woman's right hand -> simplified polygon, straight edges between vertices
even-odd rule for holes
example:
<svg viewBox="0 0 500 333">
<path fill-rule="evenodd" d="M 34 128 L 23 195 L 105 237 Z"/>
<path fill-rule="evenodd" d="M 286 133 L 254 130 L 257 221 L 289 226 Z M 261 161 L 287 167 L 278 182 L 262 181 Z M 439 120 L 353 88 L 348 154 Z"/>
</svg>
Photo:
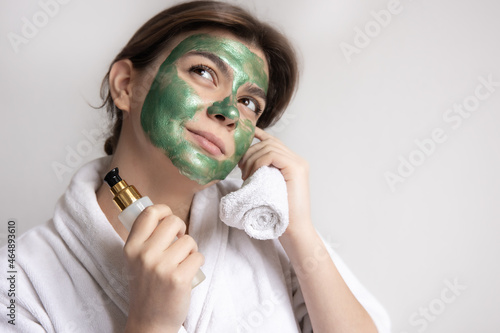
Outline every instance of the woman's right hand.
<svg viewBox="0 0 500 333">
<path fill-rule="evenodd" d="M 127 321 L 126 332 L 178 332 L 187 315 L 189 307 L 191 294 L 191 283 L 201 265 L 203 265 L 204 259 L 203 255 L 197 251 L 197 245 L 193 238 L 185 234 L 186 224 L 179 217 L 175 216 L 167 205 L 157 204 L 148 207 L 139 215 L 132 227 L 124 248 L 124 253 L 127 264 L 130 297 L 129 316 Z M 177 235 L 178 240 L 174 241 Z"/>
</svg>

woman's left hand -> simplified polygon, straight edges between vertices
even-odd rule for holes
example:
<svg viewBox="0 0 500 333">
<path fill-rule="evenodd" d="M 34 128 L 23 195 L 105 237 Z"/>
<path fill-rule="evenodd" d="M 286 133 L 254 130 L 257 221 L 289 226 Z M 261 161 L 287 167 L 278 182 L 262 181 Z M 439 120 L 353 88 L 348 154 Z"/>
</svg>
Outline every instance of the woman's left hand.
<svg viewBox="0 0 500 333">
<path fill-rule="evenodd" d="M 289 225 L 285 234 L 294 232 L 296 229 L 299 233 L 304 228 L 312 227 L 310 212 L 309 179 L 309 169 L 308 162 L 285 146 L 280 140 L 261 129 L 256 126 L 255 133 L 255 137 L 261 141 L 255 144 L 248 149 L 238 164 L 242 171 L 242 178 L 245 180 L 253 174 L 258 169 L 263 166 L 274 166 L 280 170 L 286 182 L 288 195 L 289 213 Z"/>
</svg>

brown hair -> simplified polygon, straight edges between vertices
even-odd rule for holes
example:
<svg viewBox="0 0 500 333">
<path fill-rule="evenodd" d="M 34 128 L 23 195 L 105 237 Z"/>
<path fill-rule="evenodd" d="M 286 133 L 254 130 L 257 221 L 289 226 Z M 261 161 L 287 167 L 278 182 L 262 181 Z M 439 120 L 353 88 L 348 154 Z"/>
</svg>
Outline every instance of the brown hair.
<svg viewBox="0 0 500 333">
<path fill-rule="evenodd" d="M 109 76 L 112 65 L 116 62 L 123 59 L 130 59 L 135 69 L 147 69 L 167 46 L 170 40 L 181 33 L 192 31 L 207 27 L 212 28 L 217 28 L 230 32 L 247 42 L 262 50 L 268 63 L 270 77 L 265 109 L 257 123 L 258 127 L 265 128 L 274 124 L 279 120 L 295 92 L 298 80 L 298 73 L 296 56 L 293 48 L 285 37 L 274 28 L 253 18 L 248 12 L 239 7 L 227 3 L 215 1 L 193 1 L 176 5 L 161 12 L 145 23 L 133 36 L 127 44 L 115 58 L 103 80 L 101 88 L 102 107 L 106 107 L 114 123 L 111 136 L 106 140 L 104 148 L 106 153 L 110 156 L 114 152 L 120 135 L 123 116 L 122 111 L 115 106 L 109 90 Z"/>
</svg>

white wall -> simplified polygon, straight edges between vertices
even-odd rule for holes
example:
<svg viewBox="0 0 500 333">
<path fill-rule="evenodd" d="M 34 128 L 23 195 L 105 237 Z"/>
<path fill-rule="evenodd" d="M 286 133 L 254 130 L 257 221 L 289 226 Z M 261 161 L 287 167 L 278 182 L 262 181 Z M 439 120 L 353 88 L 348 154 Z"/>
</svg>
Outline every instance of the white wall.
<svg viewBox="0 0 500 333">
<path fill-rule="evenodd" d="M 398 3 L 386 0 L 315 1 L 255 0 L 242 2 L 261 18 L 271 21 L 286 32 L 300 49 L 303 62 L 301 88 L 283 120 L 271 132 L 310 161 L 313 216 L 317 227 L 342 256 L 359 278 L 389 310 L 395 333 L 432 332 L 499 332 L 500 318 L 497 314 L 500 304 L 499 269 L 500 163 L 498 149 L 500 141 L 500 84 L 496 83 L 489 91 L 479 87 L 482 78 L 500 82 L 500 45 L 498 41 L 500 4 L 494 0 L 458 1 L 402 0 Z M 97 104 L 100 82 L 112 58 L 145 20 L 173 2 L 166 1 L 69 1 L 15 52 L 8 38 L 10 32 L 22 35 L 23 20 L 43 19 L 40 4 L 35 0 L 16 2 L 4 0 L 0 4 L 0 102 L 2 106 L 0 129 L 1 148 L 0 199 L 1 242 L 5 244 L 6 224 L 9 218 L 17 219 L 18 234 L 49 219 L 55 202 L 67 185 L 73 172 L 84 163 L 102 154 L 102 144 L 89 141 L 83 133 L 104 129 L 101 112 L 88 107 L 87 102 Z M 399 156 L 421 164 L 391 188 L 385 178 L 388 171 L 398 175 Z M 440 140 L 428 156 L 419 153 L 415 140 L 427 141 L 435 132 Z M 386 26 L 376 25 L 372 13 L 388 8 L 396 12 Z M 448 111 L 453 105 L 464 103 L 475 110 L 461 119 Z M 373 28 L 368 46 L 354 31 Z M 341 45 L 363 46 L 348 57 L 342 52 Z M 53 168 L 54 163 L 67 166 L 70 171 L 58 176 Z M 81 152 L 83 156 L 67 163 L 70 150 Z M 449 291 L 449 283 L 465 286 L 466 290 Z"/>
</svg>

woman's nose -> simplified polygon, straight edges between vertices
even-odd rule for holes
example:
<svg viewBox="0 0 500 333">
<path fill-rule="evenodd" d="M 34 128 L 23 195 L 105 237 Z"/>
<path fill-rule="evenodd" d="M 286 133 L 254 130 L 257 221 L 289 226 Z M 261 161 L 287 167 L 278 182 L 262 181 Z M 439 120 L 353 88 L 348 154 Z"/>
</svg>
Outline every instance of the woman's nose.
<svg viewBox="0 0 500 333">
<path fill-rule="evenodd" d="M 232 129 L 236 129 L 238 124 L 239 116 L 240 118 L 239 112 L 236 106 L 231 102 L 231 98 L 227 97 L 222 101 L 218 102 L 214 102 L 212 106 L 207 109 L 209 116 L 213 117 L 224 125 L 229 127 Z"/>
</svg>

